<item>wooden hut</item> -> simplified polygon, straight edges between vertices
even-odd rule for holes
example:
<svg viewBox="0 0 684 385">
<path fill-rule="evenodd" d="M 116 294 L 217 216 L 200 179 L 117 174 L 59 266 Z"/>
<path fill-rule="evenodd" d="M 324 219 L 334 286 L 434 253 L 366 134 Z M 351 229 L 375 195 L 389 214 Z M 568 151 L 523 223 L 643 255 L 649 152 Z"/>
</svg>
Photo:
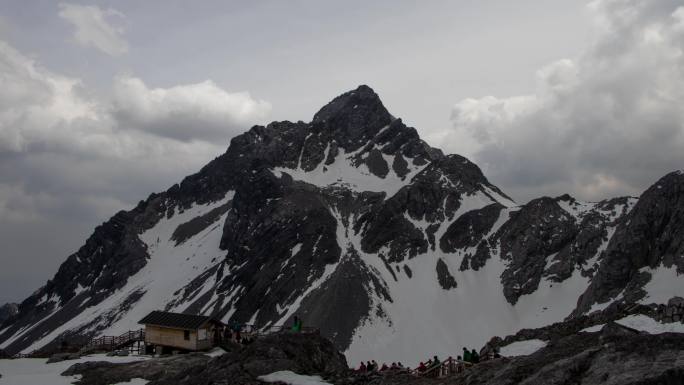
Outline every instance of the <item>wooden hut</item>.
<svg viewBox="0 0 684 385">
<path fill-rule="evenodd" d="M 225 326 L 223 323 L 211 317 L 161 311 L 153 311 L 138 322 L 145 325 L 145 343 L 149 346 L 154 346 L 157 353 L 167 352 L 171 350 L 198 351 L 209 349 L 215 345 L 221 332 Z"/>
</svg>

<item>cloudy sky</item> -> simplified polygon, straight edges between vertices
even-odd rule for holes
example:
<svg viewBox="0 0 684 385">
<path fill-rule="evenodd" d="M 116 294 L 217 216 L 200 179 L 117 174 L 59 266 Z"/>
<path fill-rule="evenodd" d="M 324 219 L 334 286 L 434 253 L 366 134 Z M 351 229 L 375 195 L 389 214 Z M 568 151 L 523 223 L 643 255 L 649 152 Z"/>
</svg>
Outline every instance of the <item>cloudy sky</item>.
<svg viewBox="0 0 684 385">
<path fill-rule="evenodd" d="M 431 145 L 469 157 L 482 166 L 489 178 L 520 203 L 541 195 L 557 195 L 567 192 L 582 199 L 595 200 L 617 195 L 637 195 L 666 172 L 684 167 L 684 0 L 550 0 L 373 1 L 201 1 L 162 1 L 61 2 L 46 1 L 0 1 L 0 301 L 21 300 L 54 274 L 59 264 L 82 244 L 94 227 L 120 209 L 128 209 L 151 192 L 163 190 L 223 152 L 232 137 L 254 125 L 276 120 L 307 120 L 331 98 L 362 83 L 374 87 L 392 113 L 414 127 Z"/>
</svg>

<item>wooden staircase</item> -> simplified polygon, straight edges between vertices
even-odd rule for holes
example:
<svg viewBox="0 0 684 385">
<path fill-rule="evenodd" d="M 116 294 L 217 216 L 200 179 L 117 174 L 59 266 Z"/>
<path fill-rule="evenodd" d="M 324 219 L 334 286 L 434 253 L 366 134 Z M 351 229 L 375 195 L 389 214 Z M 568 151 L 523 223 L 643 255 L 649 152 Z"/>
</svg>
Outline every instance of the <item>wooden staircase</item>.
<svg viewBox="0 0 684 385">
<path fill-rule="evenodd" d="M 143 328 L 138 330 L 126 332 L 118 336 L 102 336 L 91 340 L 80 349 L 80 354 L 85 354 L 97 351 L 104 351 L 108 352 L 118 350 L 127 350 L 132 353 L 136 352 L 139 354 L 144 353 L 145 332 Z"/>
</svg>

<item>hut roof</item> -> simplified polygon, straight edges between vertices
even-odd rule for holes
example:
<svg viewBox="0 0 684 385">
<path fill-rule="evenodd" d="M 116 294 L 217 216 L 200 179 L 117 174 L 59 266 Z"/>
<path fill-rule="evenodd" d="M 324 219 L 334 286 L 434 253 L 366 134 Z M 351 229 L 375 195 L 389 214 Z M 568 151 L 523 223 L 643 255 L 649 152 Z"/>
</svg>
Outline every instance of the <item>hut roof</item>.
<svg viewBox="0 0 684 385">
<path fill-rule="evenodd" d="M 141 324 L 149 324 L 173 328 L 189 330 L 194 330 L 199 328 L 209 322 L 221 323 L 220 321 L 208 316 L 195 315 L 160 311 L 155 310 L 150 313 L 138 322 Z"/>
</svg>

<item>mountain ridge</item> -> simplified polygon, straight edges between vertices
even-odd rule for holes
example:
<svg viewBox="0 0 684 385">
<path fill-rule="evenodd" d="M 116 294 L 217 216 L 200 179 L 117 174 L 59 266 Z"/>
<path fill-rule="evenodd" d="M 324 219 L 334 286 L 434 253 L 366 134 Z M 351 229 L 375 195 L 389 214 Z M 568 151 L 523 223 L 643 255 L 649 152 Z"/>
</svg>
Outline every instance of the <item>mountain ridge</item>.
<svg viewBox="0 0 684 385">
<path fill-rule="evenodd" d="M 364 359 L 380 355 L 409 362 L 422 354 L 447 353 L 463 345 L 479 346 L 493 335 L 507 335 L 522 327 L 536 327 L 611 305 L 615 301 L 639 302 L 656 291 L 675 292 L 679 275 L 667 279 L 672 287 L 648 289 L 653 277 L 684 272 L 684 257 L 676 256 L 684 237 L 678 226 L 661 226 L 643 235 L 634 224 L 680 222 L 684 175 L 670 173 L 645 193 L 646 200 L 622 197 L 587 204 L 568 196 L 539 198 L 519 206 L 486 178 L 478 166 L 460 155 L 446 155 L 421 140 L 416 130 L 391 115 L 371 87 L 361 86 L 326 103 L 309 123 L 283 121 L 255 127 L 233 138 L 226 152 L 164 192 L 152 194 L 130 211 L 121 211 L 96 228 L 83 247 L 66 259 L 54 277 L 19 305 L 19 313 L 0 325 L 0 348 L 13 352 L 44 348 L 64 337 L 86 339 L 94 335 L 115 334 L 132 328 L 147 311 L 158 309 L 210 314 L 222 319 L 267 326 L 286 323 L 297 313 L 331 339 L 352 358 Z M 670 254 L 621 263 L 627 252 L 622 242 L 629 236 L 645 244 L 659 245 Z M 455 324 L 463 329 L 446 340 L 443 333 L 452 333 Z M 674 208 L 674 214 L 661 210 L 661 206 Z"/>
</svg>

